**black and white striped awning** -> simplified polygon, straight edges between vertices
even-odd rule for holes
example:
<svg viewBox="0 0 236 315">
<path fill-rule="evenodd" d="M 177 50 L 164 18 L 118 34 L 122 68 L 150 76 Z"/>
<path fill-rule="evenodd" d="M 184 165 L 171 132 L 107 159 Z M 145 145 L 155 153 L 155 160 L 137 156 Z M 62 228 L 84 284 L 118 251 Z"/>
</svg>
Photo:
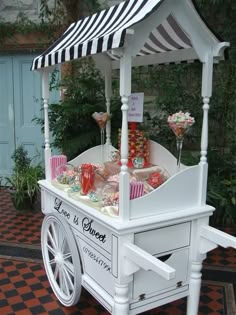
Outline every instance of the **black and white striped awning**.
<svg viewBox="0 0 236 315">
<path fill-rule="evenodd" d="M 189 37 L 180 26 L 175 19 L 171 13 L 164 21 L 151 32 L 148 39 L 137 55 L 138 56 L 143 56 L 151 54 L 161 53 L 165 52 L 178 50 L 181 49 L 192 48 L 191 41 Z M 109 56 L 113 59 L 119 59 L 119 56 L 114 53 L 110 53 L 108 52 Z"/>
<path fill-rule="evenodd" d="M 125 46 L 125 39 L 129 29 L 133 26 L 147 18 L 157 10 L 166 0 L 128 0 L 86 18 L 72 24 L 58 40 L 42 54 L 34 59 L 32 66 L 32 70 L 34 70 L 59 64 L 64 62 L 99 53 L 105 53 L 113 60 L 119 59 L 119 55 L 115 53 L 115 49 Z M 171 11 L 154 29 L 150 30 L 149 36 L 143 46 L 136 55 L 143 56 L 188 49 L 192 48 L 191 38 L 178 22 Z"/>
</svg>

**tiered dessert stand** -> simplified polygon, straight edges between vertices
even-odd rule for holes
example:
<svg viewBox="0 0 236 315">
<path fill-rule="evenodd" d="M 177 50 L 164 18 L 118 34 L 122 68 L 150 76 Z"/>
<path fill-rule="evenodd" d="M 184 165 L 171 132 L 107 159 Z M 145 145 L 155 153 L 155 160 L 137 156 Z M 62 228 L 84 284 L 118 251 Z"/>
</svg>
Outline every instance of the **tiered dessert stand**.
<svg viewBox="0 0 236 315">
<path fill-rule="evenodd" d="M 213 214 L 214 208 L 206 204 L 207 175 L 208 113 L 212 87 L 213 64 L 224 59 L 224 49 L 230 45 L 218 39 L 206 25 L 199 15 L 191 0 L 129 0 L 114 7 L 71 25 L 61 38 L 43 54 L 34 59 L 32 69 L 42 73 L 42 80 L 45 126 L 45 157 L 46 179 L 40 181 L 42 197 L 42 210 L 45 215 L 42 227 L 42 250 L 45 267 L 52 289 L 62 304 L 70 306 L 78 302 L 82 286 L 92 294 L 111 314 L 118 315 L 138 314 L 145 311 L 187 296 L 187 315 L 197 315 L 201 282 L 202 261 L 206 258 L 206 253 L 219 245 L 225 247 L 231 246 L 236 247 L 236 239 L 208 225 L 209 217 Z M 72 198 L 64 191 L 52 184 L 51 179 L 50 161 L 51 153 L 49 137 L 48 102 L 49 95 L 48 82 L 49 73 L 56 64 L 86 56 L 92 55 L 98 67 L 105 76 L 107 113 L 110 113 L 111 84 L 112 69 L 120 69 L 120 88 L 122 117 L 121 148 L 121 166 L 119 176 L 119 213 L 117 217 L 106 215 L 91 205 Z M 196 60 L 202 62 L 202 83 L 203 115 L 200 164 L 189 167 L 182 165 L 180 171 L 176 173 L 176 158 L 168 151 L 157 143 L 150 141 L 150 164 L 163 166 L 171 176 L 159 187 L 148 194 L 130 201 L 130 188 L 128 163 L 128 98 L 131 93 L 131 70 L 133 66 L 176 63 L 184 61 L 189 63 Z M 86 151 L 70 162 L 76 167 L 84 163 L 101 163 L 100 145 Z M 110 134 L 110 121 L 106 127 L 106 148 L 111 147 Z"/>
</svg>

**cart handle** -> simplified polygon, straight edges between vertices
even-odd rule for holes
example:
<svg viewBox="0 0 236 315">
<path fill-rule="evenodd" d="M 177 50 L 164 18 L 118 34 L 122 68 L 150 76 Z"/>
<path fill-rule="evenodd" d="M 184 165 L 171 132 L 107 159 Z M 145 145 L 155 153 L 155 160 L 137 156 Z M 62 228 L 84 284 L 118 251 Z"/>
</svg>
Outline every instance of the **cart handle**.
<svg viewBox="0 0 236 315">
<path fill-rule="evenodd" d="M 236 237 L 230 235 L 217 229 L 210 226 L 202 226 L 200 232 L 201 239 L 200 246 L 200 252 L 201 254 L 205 254 L 209 251 L 217 247 L 217 246 L 221 246 L 225 248 L 230 247 L 236 248 Z"/>
<path fill-rule="evenodd" d="M 168 265 L 157 258 L 153 256 L 139 247 L 131 243 L 125 243 L 124 246 L 124 252 L 125 257 L 137 266 L 147 271 L 151 271 L 155 272 L 162 277 L 167 280 L 172 280 L 175 276 L 175 269 L 174 269 Z M 133 271 L 136 273 L 137 269 Z"/>
</svg>

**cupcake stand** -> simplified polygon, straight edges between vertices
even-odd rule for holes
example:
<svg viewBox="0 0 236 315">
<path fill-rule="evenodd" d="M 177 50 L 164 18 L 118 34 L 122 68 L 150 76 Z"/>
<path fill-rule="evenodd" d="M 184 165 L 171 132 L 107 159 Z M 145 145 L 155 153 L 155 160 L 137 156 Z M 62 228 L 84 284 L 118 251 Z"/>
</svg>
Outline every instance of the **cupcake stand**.
<svg viewBox="0 0 236 315">
<path fill-rule="evenodd" d="M 45 157 L 46 179 L 39 182 L 42 196 L 42 210 L 45 216 L 42 226 L 42 249 L 44 264 L 51 287 L 62 304 L 68 306 L 78 303 L 82 286 L 88 291 L 112 314 L 119 315 L 138 314 L 183 297 L 187 297 L 187 315 L 197 315 L 201 282 L 202 261 L 206 258 L 206 253 L 219 245 L 225 247 L 236 247 L 236 239 L 210 226 L 207 222 L 215 209 L 206 204 L 208 127 L 208 115 L 209 103 L 212 92 L 212 80 L 213 64 L 224 59 L 224 49 L 230 45 L 221 41 L 208 29 L 190 0 L 169 1 L 149 0 L 130 0 L 71 25 L 67 31 L 48 50 L 33 61 L 32 69 L 41 72 L 42 80 L 45 126 Z M 119 203 L 117 207 L 99 207 L 79 193 L 72 193 L 61 185 L 57 185 L 51 176 L 48 110 L 48 77 L 54 65 L 82 57 L 87 55 L 92 55 L 98 67 L 105 76 L 106 110 L 110 115 L 111 81 L 112 69 L 120 69 L 120 88 L 122 116 L 119 181 Z M 201 148 L 201 156 L 199 164 L 189 167 L 182 165 L 177 173 L 176 158 L 157 142 L 149 141 L 149 161 L 152 166 L 160 166 L 168 171 L 169 177 L 162 185 L 139 198 L 130 199 L 130 177 L 133 170 L 127 167 L 129 151 L 128 134 L 128 98 L 131 93 L 131 66 L 158 64 L 166 64 L 185 61 L 190 63 L 195 60 L 202 62 L 202 84 L 203 114 Z M 95 146 L 77 157 L 69 163 L 77 168 L 86 163 L 102 164 L 109 160 L 109 155 L 105 152 L 115 150 L 110 143 L 110 120 L 106 126 L 106 141 L 103 161 L 101 157 L 101 146 Z"/>
</svg>

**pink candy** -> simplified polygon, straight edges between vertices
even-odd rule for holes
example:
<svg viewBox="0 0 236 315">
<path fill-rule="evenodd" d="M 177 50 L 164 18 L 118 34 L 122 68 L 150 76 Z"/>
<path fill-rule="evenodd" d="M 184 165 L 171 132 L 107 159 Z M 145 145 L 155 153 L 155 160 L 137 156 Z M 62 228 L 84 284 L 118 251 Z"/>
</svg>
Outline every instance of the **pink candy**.
<svg viewBox="0 0 236 315">
<path fill-rule="evenodd" d="M 192 118 L 189 112 L 187 112 L 185 113 L 181 111 L 178 112 L 172 115 L 168 116 L 168 123 L 169 123 L 171 127 L 173 127 L 177 125 L 179 127 L 186 128 L 192 126 L 194 124 L 195 120 L 193 117 Z"/>
</svg>

